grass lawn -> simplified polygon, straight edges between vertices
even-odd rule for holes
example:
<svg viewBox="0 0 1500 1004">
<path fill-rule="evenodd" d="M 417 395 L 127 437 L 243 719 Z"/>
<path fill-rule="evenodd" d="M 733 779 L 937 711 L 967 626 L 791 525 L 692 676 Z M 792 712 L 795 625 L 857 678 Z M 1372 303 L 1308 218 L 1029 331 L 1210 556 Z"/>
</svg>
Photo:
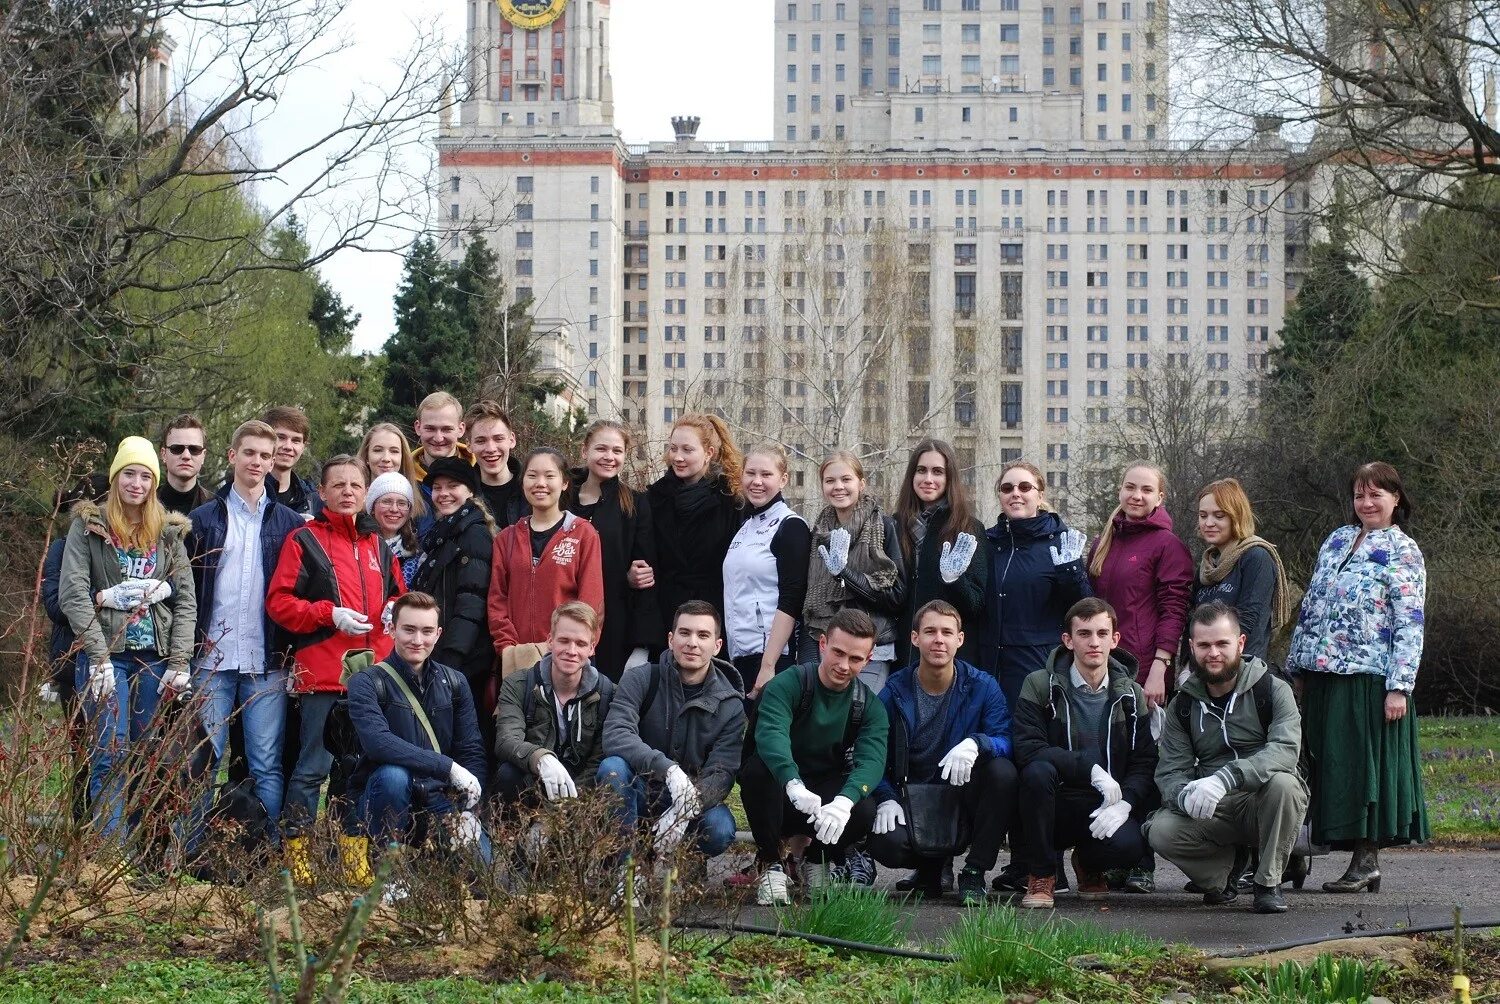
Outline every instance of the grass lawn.
<svg viewBox="0 0 1500 1004">
<path fill-rule="evenodd" d="M 1425 794 L 1433 836 L 1437 840 L 1467 844 L 1500 842 L 1500 716 L 1431 718 L 1420 720 L 1420 738 Z"/>
</svg>

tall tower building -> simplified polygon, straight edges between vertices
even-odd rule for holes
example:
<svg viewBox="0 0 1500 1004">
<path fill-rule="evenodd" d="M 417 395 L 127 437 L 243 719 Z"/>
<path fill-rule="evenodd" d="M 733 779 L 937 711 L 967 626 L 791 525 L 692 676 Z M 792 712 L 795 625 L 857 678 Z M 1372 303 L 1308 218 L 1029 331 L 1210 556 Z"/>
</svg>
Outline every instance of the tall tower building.
<svg viewBox="0 0 1500 1004">
<path fill-rule="evenodd" d="M 474 99 L 463 104 L 462 124 L 494 130 L 500 135 L 598 134 L 612 124 L 612 89 L 608 64 L 609 0 L 468 0 L 468 24 L 470 92 Z"/>
</svg>

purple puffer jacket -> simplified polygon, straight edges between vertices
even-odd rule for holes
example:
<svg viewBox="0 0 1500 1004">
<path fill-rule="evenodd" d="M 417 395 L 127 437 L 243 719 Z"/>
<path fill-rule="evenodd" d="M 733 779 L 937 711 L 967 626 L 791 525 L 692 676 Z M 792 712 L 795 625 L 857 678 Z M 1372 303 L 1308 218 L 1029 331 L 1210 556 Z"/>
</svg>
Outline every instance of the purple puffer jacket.
<svg viewBox="0 0 1500 1004">
<path fill-rule="evenodd" d="M 1185 628 L 1195 572 L 1189 550 L 1173 531 L 1172 520 L 1164 507 L 1159 507 L 1145 520 L 1131 520 L 1119 513 L 1113 519 L 1114 535 L 1100 575 L 1091 577 L 1095 595 L 1107 601 L 1118 612 L 1121 647 L 1135 657 L 1138 663 L 1138 681 L 1145 682 L 1157 650 L 1176 653 Z M 1089 552 L 1090 563 L 1099 541 L 1095 541 Z"/>
</svg>

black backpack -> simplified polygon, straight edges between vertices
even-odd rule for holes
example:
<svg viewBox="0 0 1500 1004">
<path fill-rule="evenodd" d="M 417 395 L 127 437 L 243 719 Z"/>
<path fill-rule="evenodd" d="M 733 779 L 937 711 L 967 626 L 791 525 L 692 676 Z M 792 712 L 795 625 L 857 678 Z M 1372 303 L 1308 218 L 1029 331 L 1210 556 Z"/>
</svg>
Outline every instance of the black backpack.
<svg viewBox="0 0 1500 1004">
<path fill-rule="evenodd" d="M 853 690 L 850 712 L 842 742 L 842 747 L 846 763 L 852 767 L 854 747 L 865 719 L 867 702 L 874 696 L 868 687 L 856 677 L 851 683 Z M 810 712 L 816 690 L 817 664 L 804 664 L 792 667 L 784 671 L 798 673 L 801 686 L 798 702 L 793 714 L 793 725 Z M 744 757 L 748 758 L 754 751 L 754 737 L 759 702 L 747 702 L 747 730 L 744 746 Z"/>
<path fill-rule="evenodd" d="M 1273 716 L 1273 673 L 1267 672 L 1253 685 L 1250 692 L 1253 698 L 1263 734 L 1268 735 Z M 1171 705 L 1185 733 L 1190 734 L 1190 722 L 1192 698 L 1180 692 L 1172 700 Z"/>
</svg>

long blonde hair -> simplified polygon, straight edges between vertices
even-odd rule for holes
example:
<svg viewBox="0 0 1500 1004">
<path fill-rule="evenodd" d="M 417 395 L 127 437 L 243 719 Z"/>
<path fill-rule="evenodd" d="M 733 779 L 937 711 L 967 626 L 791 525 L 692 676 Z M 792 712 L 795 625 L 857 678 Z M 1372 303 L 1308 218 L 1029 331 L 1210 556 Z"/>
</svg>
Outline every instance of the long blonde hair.
<svg viewBox="0 0 1500 1004">
<path fill-rule="evenodd" d="M 1102 574 L 1105 562 L 1113 540 L 1115 520 L 1123 513 L 1122 507 L 1117 504 L 1106 523 L 1095 545 L 1094 552 L 1089 564 L 1089 574 L 1096 578 Z M 1127 464 L 1123 470 L 1122 475 L 1129 474 L 1132 470 L 1143 469 L 1153 472 L 1157 478 L 1159 494 L 1164 500 L 1168 490 L 1167 480 L 1163 471 L 1158 465 L 1148 461 L 1136 460 Z"/>
<path fill-rule="evenodd" d="M 1233 477 L 1211 482 L 1201 489 L 1198 497 L 1200 501 L 1205 496 L 1212 496 L 1216 503 L 1229 518 L 1232 540 L 1239 541 L 1255 535 L 1256 525 L 1251 502 L 1239 481 Z"/>
<path fill-rule="evenodd" d="M 369 454 L 372 438 L 377 433 L 387 433 L 395 435 L 400 445 L 401 458 L 399 464 L 399 471 L 413 487 L 411 510 L 411 517 L 414 521 L 426 515 L 427 509 L 424 493 L 418 488 L 419 482 L 417 475 L 413 450 L 409 441 L 399 427 L 392 423 L 382 422 L 371 427 L 364 436 L 356 454 L 365 465 L 370 481 L 375 477 Z"/>
<path fill-rule="evenodd" d="M 134 524 L 129 518 L 117 487 L 118 473 L 115 480 L 111 482 L 105 503 L 105 523 L 120 548 L 127 550 L 136 549 L 145 550 L 155 546 L 161 540 L 166 520 L 166 511 L 156 496 L 156 477 L 152 477 L 152 489 L 141 506 L 141 521 Z"/>
<path fill-rule="evenodd" d="M 707 452 L 711 453 L 710 468 L 716 464 L 722 472 L 732 493 L 738 492 L 743 470 L 744 457 L 736 445 L 730 430 L 724 420 L 713 414 L 687 414 L 674 421 L 668 434 L 681 427 L 693 428 Z"/>
</svg>

